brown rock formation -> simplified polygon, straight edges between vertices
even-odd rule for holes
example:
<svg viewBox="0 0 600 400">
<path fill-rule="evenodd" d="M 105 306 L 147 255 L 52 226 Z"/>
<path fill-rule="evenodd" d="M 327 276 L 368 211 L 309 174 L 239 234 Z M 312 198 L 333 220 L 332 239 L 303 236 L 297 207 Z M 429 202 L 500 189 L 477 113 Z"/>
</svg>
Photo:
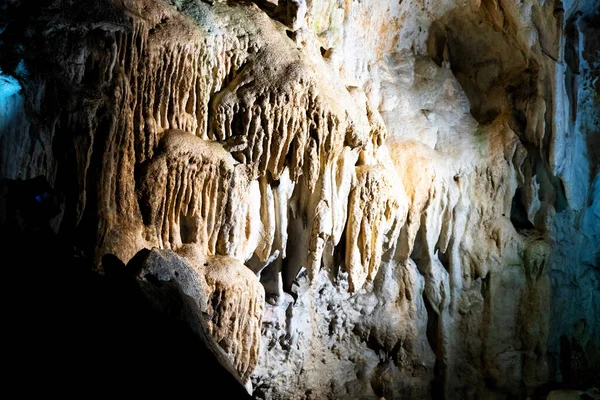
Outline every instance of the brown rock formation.
<svg viewBox="0 0 600 400">
<path fill-rule="evenodd" d="M 34 212 L 48 197 L 31 190 L 30 201 L 16 204 L 13 183 L 2 186 L 2 224 L 26 231 L 37 217 L 68 245 L 80 249 L 87 264 L 101 272 L 103 256 L 111 253 L 125 265 L 143 250 L 155 257 L 138 276 L 138 284 L 157 309 L 161 309 L 160 281 L 185 305 L 177 314 L 200 336 L 209 335 L 212 348 L 257 398 L 315 399 L 394 398 L 521 398 L 544 395 L 551 385 L 569 385 L 561 366 L 561 337 L 578 342 L 586 356 L 586 376 L 593 376 L 599 365 L 600 225 L 598 50 L 598 11 L 593 0 L 570 2 L 472 0 L 468 2 L 288 0 L 233 1 L 129 0 L 78 1 L 58 0 L 42 5 L 18 0 L 0 8 L 7 16 L 0 29 L 0 177 L 15 180 L 44 176 L 61 206 L 51 216 Z M 590 381 L 569 379 L 583 386 Z"/>
</svg>

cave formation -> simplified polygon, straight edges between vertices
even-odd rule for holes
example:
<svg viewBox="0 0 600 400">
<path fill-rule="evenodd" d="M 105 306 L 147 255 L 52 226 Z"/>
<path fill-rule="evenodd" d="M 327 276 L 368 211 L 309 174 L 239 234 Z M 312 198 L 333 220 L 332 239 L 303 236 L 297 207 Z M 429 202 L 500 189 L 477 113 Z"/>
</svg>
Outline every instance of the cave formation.
<svg viewBox="0 0 600 400">
<path fill-rule="evenodd" d="M 357 0 L 13 0 L 0 2 L 0 215 L 3 255 L 3 363 L 7 393 L 78 394 L 125 390 L 155 394 L 161 391 L 206 397 L 270 399 L 513 399 L 600 398 L 600 3 L 596 0 L 400 0 L 363 1 Z"/>
</svg>

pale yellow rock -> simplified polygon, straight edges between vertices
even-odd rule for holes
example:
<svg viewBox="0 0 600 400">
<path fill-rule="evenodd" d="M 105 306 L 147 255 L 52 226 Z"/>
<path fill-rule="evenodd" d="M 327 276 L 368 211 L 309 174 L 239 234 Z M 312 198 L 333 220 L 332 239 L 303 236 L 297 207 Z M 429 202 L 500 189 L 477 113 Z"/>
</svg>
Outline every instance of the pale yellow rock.
<svg viewBox="0 0 600 400">
<path fill-rule="evenodd" d="M 382 254 L 385 250 L 384 237 L 389 236 L 388 242 L 395 244 L 401 227 L 404 222 L 405 211 L 400 199 L 404 193 L 401 183 L 394 178 L 393 171 L 386 170 L 380 166 L 359 166 L 356 173 L 356 182 L 351 191 L 348 206 L 348 220 L 346 230 L 346 267 L 349 273 L 349 290 L 354 291 L 361 288 L 367 280 L 371 281 L 375 278 L 381 262 Z"/>
<path fill-rule="evenodd" d="M 207 321 L 209 333 L 230 358 L 234 367 L 240 375 L 242 382 L 247 382 L 258 361 L 260 344 L 261 326 L 264 302 L 264 289 L 254 274 L 239 261 L 231 257 L 215 256 L 206 257 L 193 246 L 188 245 L 182 248 L 179 253 L 190 260 L 195 269 L 206 303 L 200 305 Z"/>
</svg>

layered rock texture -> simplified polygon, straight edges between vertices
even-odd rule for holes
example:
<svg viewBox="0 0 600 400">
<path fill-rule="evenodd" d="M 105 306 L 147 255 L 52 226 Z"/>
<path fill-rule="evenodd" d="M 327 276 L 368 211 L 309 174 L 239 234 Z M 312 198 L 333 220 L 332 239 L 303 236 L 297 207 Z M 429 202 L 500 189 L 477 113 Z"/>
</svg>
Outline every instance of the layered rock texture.
<svg viewBox="0 0 600 400">
<path fill-rule="evenodd" d="M 33 1 L 13 1 L 0 7 L 6 18 L 0 19 L 0 177 L 15 181 L 44 176 L 62 207 L 51 215 L 50 225 L 62 239 L 79 249 L 92 268 L 103 274 L 103 256 L 114 255 L 125 264 L 143 254 L 146 263 L 135 271 L 140 287 L 158 309 L 166 309 L 163 289 L 179 299 L 176 314 L 201 336 L 210 335 L 214 351 L 256 399 L 544 398 L 553 385 L 586 391 L 600 370 L 600 168 L 600 9 L 597 1 L 489 0 L 445 1 L 269 0 L 244 1 L 154 0 L 54 1 L 41 5 Z M 3 222 L 24 225 L 25 205 L 5 194 Z"/>
</svg>

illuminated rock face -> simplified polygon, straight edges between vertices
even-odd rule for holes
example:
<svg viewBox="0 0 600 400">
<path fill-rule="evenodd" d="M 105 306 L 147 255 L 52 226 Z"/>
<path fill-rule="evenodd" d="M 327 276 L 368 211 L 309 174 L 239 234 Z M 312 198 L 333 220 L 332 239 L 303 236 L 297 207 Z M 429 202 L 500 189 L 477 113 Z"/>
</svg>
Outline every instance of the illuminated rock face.
<svg viewBox="0 0 600 400">
<path fill-rule="evenodd" d="M 40 12 L 54 17 L 29 22 L 47 46 L 36 54 L 22 24 L 7 24 L 4 37 L 23 37 L 25 51 L 3 44 L 15 60 L 4 61 L 0 92 L 1 176 L 15 179 L 43 175 L 68 197 L 61 227 L 76 232 L 97 261 L 107 252 L 127 261 L 143 248 L 169 249 L 187 259 L 200 291 L 197 318 L 206 317 L 209 331 L 231 359 L 241 378 L 253 382 L 256 398 L 316 399 L 397 398 L 499 398 L 532 395 L 547 383 L 567 379 L 559 363 L 561 335 L 583 347 L 590 370 L 599 368 L 600 308 L 600 121 L 598 18 L 593 1 L 563 4 L 539 1 L 514 2 L 489 0 L 455 2 L 298 0 L 241 2 L 127 1 L 95 5 L 60 0 Z"/>
</svg>

